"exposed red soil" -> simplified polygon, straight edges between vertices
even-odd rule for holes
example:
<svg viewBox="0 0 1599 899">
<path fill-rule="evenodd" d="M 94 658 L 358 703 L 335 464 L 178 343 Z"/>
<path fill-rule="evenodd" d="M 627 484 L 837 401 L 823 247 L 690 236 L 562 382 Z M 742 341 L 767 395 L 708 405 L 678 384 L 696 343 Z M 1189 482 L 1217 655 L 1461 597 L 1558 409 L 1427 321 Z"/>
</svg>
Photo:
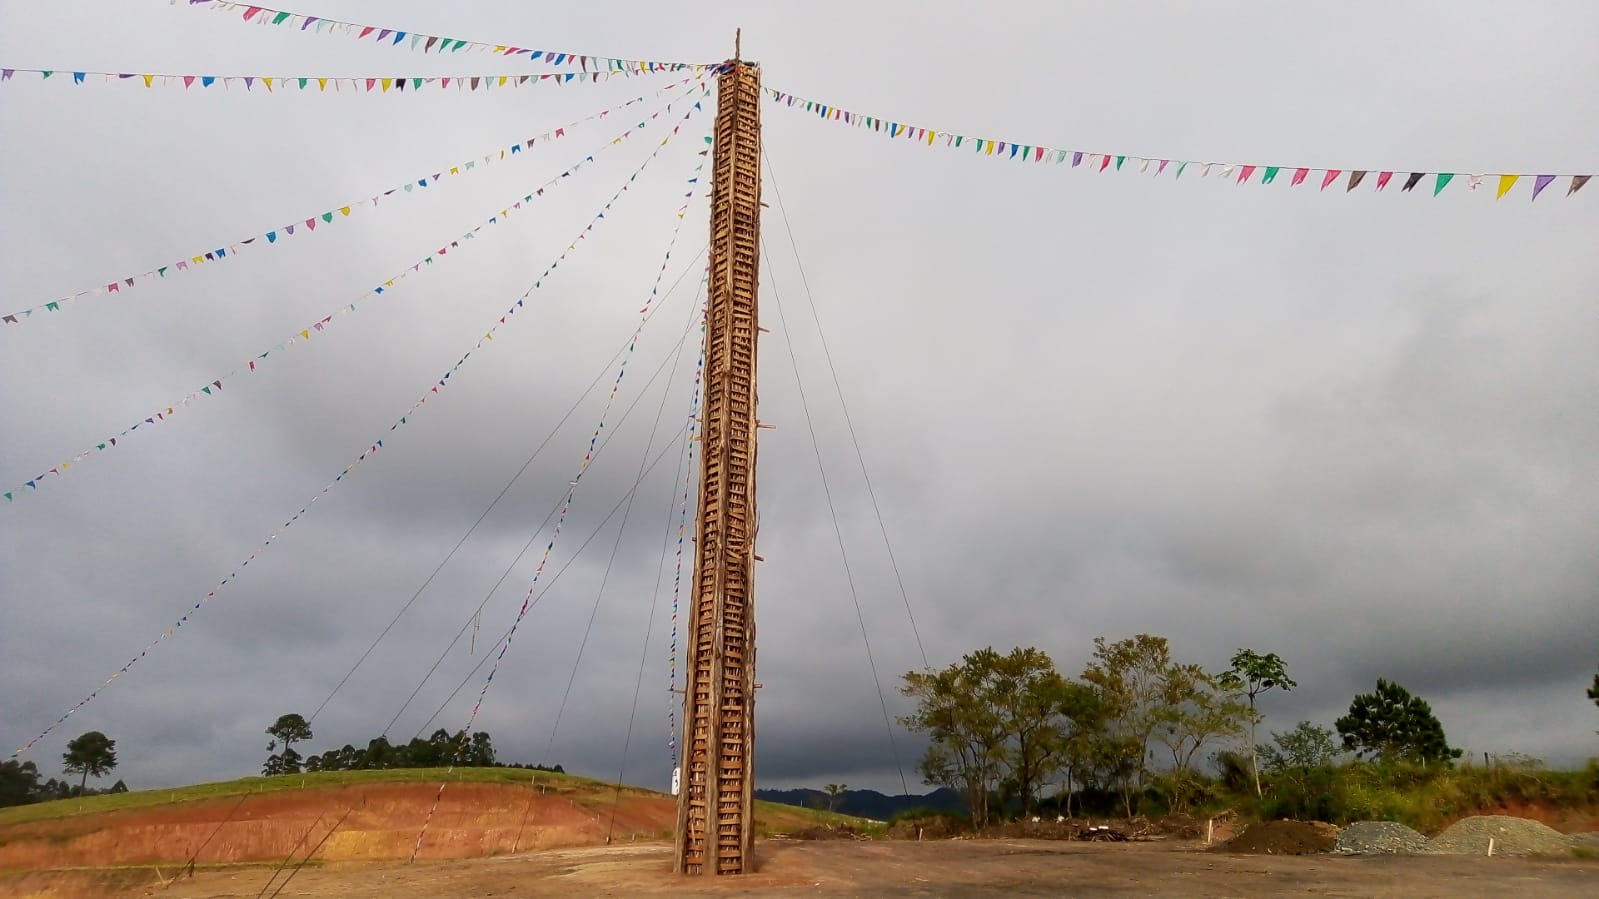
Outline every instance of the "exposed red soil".
<svg viewBox="0 0 1599 899">
<path fill-rule="evenodd" d="M 1220 852 L 1278 855 L 1302 855 L 1331 852 L 1337 840 L 1338 828 L 1323 823 L 1282 820 L 1253 824 L 1233 839 L 1214 849 Z"/>
<path fill-rule="evenodd" d="M 49 868 L 163 863 L 167 864 L 276 861 L 293 854 L 300 858 L 320 842 L 315 858 L 323 860 L 387 860 L 408 858 L 438 793 L 438 786 L 424 784 L 374 783 L 199 801 L 27 823 L 6 828 L 0 843 L 0 868 Z M 509 784 L 449 784 L 432 816 L 418 858 L 443 859 L 489 856 L 517 851 L 603 844 L 609 830 L 616 841 L 662 838 L 675 824 L 675 803 L 668 797 L 623 794 L 618 806 L 605 799 L 576 798 Z"/>
</svg>

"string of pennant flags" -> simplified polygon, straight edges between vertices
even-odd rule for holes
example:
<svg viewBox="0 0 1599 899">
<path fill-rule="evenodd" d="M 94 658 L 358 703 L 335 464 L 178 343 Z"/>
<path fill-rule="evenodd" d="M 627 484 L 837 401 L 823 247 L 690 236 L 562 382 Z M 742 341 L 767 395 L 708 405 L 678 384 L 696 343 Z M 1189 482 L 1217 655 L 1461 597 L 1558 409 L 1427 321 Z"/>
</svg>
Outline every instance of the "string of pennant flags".
<svg viewBox="0 0 1599 899">
<path fill-rule="evenodd" d="M 162 407 L 114 435 L 106 438 L 26 481 L 0 493 L 5 503 L 12 503 L 22 496 L 36 492 L 51 479 L 58 479 L 89 457 L 117 447 L 136 431 L 166 422 L 196 401 L 219 394 L 226 381 L 243 373 L 255 372 L 266 359 L 322 334 L 338 319 L 357 310 L 360 304 L 384 294 L 405 278 L 422 271 L 474 239 L 485 230 L 508 218 L 594 161 L 599 153 L 626 140 L 690 95 L 685 95 L 628 129 L 543 184 L 489 216 L 485 221 L 386 279 L 354 301 L 323 317 L 268 349 L 255 355 L 172 404 Z M 702 104 L 696 100 L 695 110 Z"/>
<path fill-rule="evenodd" d="M 681 703 L 676 694 L 678 634 L 685 539 L 690 492 L 694 476 L 694 447 L 697 440 L 701 391 L 704 373 L 705 351 L 703 336 L 707 327 L 702 312 L 700 350 L 695 369 L 693 391 L 688 418 L 682 493 L 679 502 L 668 658 L 669 691 L 667 698 L 668 736 L 668 755 L 675 774 L 679 763 L 676 712 Z"/>
<path fill-rule="evenodd" d="M 764 94 L 780 106 L 804 111 L 825 120 L 924 145 L 970 150 L 977 155 L 1042 165 L 1063 165 L 1103 172 L 1113 169 L 1120 173 L 1130 162 L 1136 173 L 1160 175 L 1171 169 L 1175 180 L 1192 169 L 1202 178 L 1215 174 L 1224 182 L 1273 184 L 1285 179 L 1290 186 L 1319 182 L 1321 191 L 1342 181 L 1346 194 L 1367 183 L 1376 191 L 1383 191 L 1400 175 L 1399 192 L 1412 192 L 1430 177 L 1431 194 L 1436 196 L 1453 183 L 1464 183 L 1468 190 L 1476 191 L 1493 178 L 1495 198 L 1504 198 L 1522 179 L 1530 182 L 1532 201 L 1557 180 L 1567 178 L 1565 196 L 1575 195 L 1593 176 L 1586 174 L 1474 174 L 1363 169 L 1339 169 L 1281 165 L 1221 163 L 1087 151 L 968 136 L 861 113 L 763 86 Z"/>
<path fill-rule="evenodd" d="M 10 757 L 14 759 L 25 753 L 118 680 L 159 645 L 172 637 L 207 603 L 229 584 L 237 580 L 241 572 L 297 521 L 306 515 L 319 499 L 326 495 L 357 468 L 384 448 L 384 437 L 374 441 L 295 513 L 229 574 L 195 603 L 170 627 L 164 631 L 91 692 L 23 746 L 13 751 Z M 586 238 L 617 202 L 695 113 L 701 110 L 703 102 L 698 100 L 588 223 L 537 279 L 478 340 L 386 430 L 391 434 L 406 424 L 431 398 L 440 395 L 452 378 L 473 354 L 492 340 L 495 333 L 524 306 L 527 299 Z"/>
<path fill-rule="evenodd" d="M 66 305 L 88 297 L 120 295 L 139 284 L 161 280 L 215 262 L 235 257 L 246 247 L 272 246 L 290 237 L 312 233 L 364 207 L 376 208 L 381 200 L 397 193 L 409 193 L 437 185 L 447 177 L 463 175 L 483 166 L 513 157 L 528 149 L 564 138 L 569 130 L 606 117 L 647 99 L 642 95 L 541 134 L 511 144 L 493 153 L 455 164 L 315 215 L 259 233 L 251 237 L 183 258 L 140 274 L 121 278 L 102 285 L 0 316 L 0 327 L 23 324 L 37 314 L 61 311 Z M 666 86 L 654 96 L 682 88 L 697 78 L 691 77 Z"/>
<path fill-rule="evenodd" d="M 350 22 L 228 0 L 187 0 L 188 9 L 202 8 L 224 13 L 241 13 L 237 21 L 263 26 L 280 27 L 299 32 L 345 35 L 387 46 L 440 55 L 468 52 L 482 52 L 508 58 L 520 57 L 557 66 L 574 65 L 585 71 L 628 71 L 649 72 L 707 68 L 709 64 L 612 58 L 586 54 L 538 49 L 453 38 Z M 171 0 L 171 5 L 179 5 L 181 0 Z"/>
<path fill-rule="evenodd" d="M 251 92 L 259 84 L 268 93 L 351 91 L 357 93 L 419 92 L 424 88 L 443 90 L 453 88 L 458 92 L 484 92 L 495 89 L 516 88 L 529 84 L 599 83 L 617 77 L 632 77 L 641 73 L 632 69 L 577 72 L 504 74 L 363 76 L 296 75 L 278 76 L 116 72 L 107 71 L 2 67 L 0 71 L 0 83 L 14 81 L 17 74 L 36 75 L 46 81 L 58 76 L 74 84 L 127 82 L 143 84 L 145 88 L 170 87 L 229 90 L 242 85 L 244 91 Z"/>
<path fill-rule="evenodd" d="M 692 201 L 708 154 L 703 152 L 688 181 L 689 188 L 676 214 L 676 220 L 662 264 L 648 297 L 639 312 L 640 318 L 622 356 L 615 379 L 585 452 L 564 498 L 550 538 L 536 567 L 523 602 L 492 663 L 462 732 L 470 733 L 493 680 L 513 641 L 518 628 L 533 605 L 539 582 L 555 547 L 574 501 L 580 483 L 594 458 L 599 440 L 621 388 L 624 376 L 645 326 L 649 321 L 671 258 L 681 232 L 688 207 Z M 457 747 L 416 840 L 411 857 L 413 862 L 420 849 L 427 830 L 459 759 L 461 748 Z"/>
</svg>

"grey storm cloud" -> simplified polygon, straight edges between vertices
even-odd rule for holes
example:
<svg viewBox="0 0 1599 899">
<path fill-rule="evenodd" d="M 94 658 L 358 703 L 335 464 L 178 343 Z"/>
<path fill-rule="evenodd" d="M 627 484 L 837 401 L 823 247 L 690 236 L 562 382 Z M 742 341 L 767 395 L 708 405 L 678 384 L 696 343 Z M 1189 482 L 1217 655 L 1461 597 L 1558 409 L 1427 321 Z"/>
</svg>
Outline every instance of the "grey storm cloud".
<svg viewBox="0 0 1599 899">
<path fill-rule="evenodd" d="M 768 103 L 761 399 L 760 502 L 758 775 L 763 785 L 911 786 L 920 741 L 885 720 L 906 713 L 898 675 L 985 646 L 1038 645 L 1076 674 L 1098 637 L 1165 634 L 1179 657 L 1217 668 L 1241 645 L 1284 655 L 1301 688 L 1266 698 L 1267 730 L 1334 718 L 1381 675 L 1430 699 L 1456 745 L 1574 762 L 1594 752 L 1594 710 L 1581 693 L 1599 658 L 1595 541 L 1599 509 L 1594 196 L 1474 191 L 1326 190 L 1008 163 L 883 138 Z M 349 302 L 359 307 L 319 333 L 0 511 L 0 741 L 20 747 L 237 571 L 181 628 L 28 753 L 49 772 L 70 736 L 96 728 L 119 740 L 120 774 L 135 788 L 238 776 L 257 770 L 274 717 L 317 709 L 315 748 L 465 726 L 497 641 L 517 616 L 653 284 L 661 286 L 549 562 L 476 720 L 506 756 L 664 788 L 669 779 L 671 600 L 706 202 L 695 196 L 663 275 L 662 261 L 715 107 L 707 102 L 511 319 L 397 430 L 388 430 L 585 229 L 689 103 L 375 300 L 361 295 L 664 107 L 672 75 L 483 93 L 271 94 L 18 78 L 0 87 L 0 268 L 6 312 L 258 234 L 641 96 L 646 100 L 547 145 L 218 263 L 0 330 L 0 471 L 9 487 L 165 406 Z M 620 57 L 719 60 L 738 26 L 768 85 L 872 115 L 975 135 L 1134 154 L 1393 171 L 1592 172 L 1599 136 L 1576 111 L 1599 100 L 1591 4 L 1543 4 L 1504 27 L 1499 3 L 1227 5 L 1217 8 L 1056 3 L 568 5 L 544 9 L 326 0 L 309 14 Z M 0 58 L 7 67 L 363 76 L 521 72 L 518 60 L 413 54 L 340 37 L 243 26 L 226 16 L 157 3 L 8 5 Z M 416 600 L 352 675 L 351 668 L 413 595 Z M 378 438 L 384 448 L 318 493 Z"/>
</svg>

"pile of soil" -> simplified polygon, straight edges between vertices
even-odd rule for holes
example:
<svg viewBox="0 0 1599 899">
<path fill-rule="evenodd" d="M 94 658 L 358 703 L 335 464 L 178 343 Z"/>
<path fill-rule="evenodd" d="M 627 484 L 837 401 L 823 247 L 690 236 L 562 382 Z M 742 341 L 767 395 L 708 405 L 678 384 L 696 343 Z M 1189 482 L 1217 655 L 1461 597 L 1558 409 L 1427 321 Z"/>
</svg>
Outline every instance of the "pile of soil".
<svg viewBox="0 0 1599 899">
<path fill-rule="evenodd" d="M 1516 817 L 1495 815 L 1469 817 L 1458 821 L 1427 843 L 1423 851 L 1429 853 L 1487 855 L 1489 839 L 1494 841 L 1494 854 L 1521 856 L 1530 855 L 1555 855 L 1568 853 L 1573 843 L 1568 837 L 1540 822 Z"/>
<path fill-rule="evenodd" d="M 969 836 L 969 831 L 964 821 L 944 816 L 936 815 L 923 818 L 905 819 L 900 820 L 891 825 L 885 835 L 887 839 L 910 840 L 935 840 L 959 838 Z"/>
<path fill-rule="evenodd" d="M 1300 855 L 1326 853 L 1333 850 L 1338 836 L 1338 828 L 1319 822 L 1305 822 L 1282 820 L 1251 825 L 1240 835 L 1212 850 L 1221 852 L 1284 855 Z"/>
</svg>

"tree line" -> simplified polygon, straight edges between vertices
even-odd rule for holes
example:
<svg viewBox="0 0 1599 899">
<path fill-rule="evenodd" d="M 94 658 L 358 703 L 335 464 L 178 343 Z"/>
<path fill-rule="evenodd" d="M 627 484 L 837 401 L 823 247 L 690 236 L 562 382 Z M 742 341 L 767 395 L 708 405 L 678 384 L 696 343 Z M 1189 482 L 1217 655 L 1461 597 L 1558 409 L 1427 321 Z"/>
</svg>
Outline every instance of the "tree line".
<svg viewBox="0 0 1599 899">
<path fill-rule="evenodd" d="M 350 744 L 303 758 L 293 747 L 295 743 L 303 743 L 315 738 L 310 726 L 303 716 L 291 713 L 280 716 L 265 732 L 273 738 L 267 748 L 269 755 L 262 767 L 262 774 L 267 776 L 298 774 L 303 772 L 442 767 L 494 767 L 519 768 L 565 773 L 561 765 L 551 767 L 501 762 L 497 759 L 490 734 L 485 731 L 474 732 L 469 737 L 464 730 L 453 735 L 439 728 L 426 740 L 416 736 L 406 743 L 394 744 L 384 735 L 371 739 L 363 749 Z"/>
<path fill-rule="evenodd" d="M 8 760 L 0 763 L 0 807 L 19 805 L 100 793 L 126 793 L 129 787 L 120 779 L 107 790 L 97 790 L 87 786 L 88 777 L 101 777 L 117 767 L 116 742 L 99 731 L 89 731 L 70 741 L 63 757 L 63 772 L 67 775 L 79 775 L 79 783 L 75 786 L 65 779 L 59 780 L 53 777 L 40 781 L 41 773 L 34 761 Z"/>
<path fill-rule="evenodd" d="M 1462 752 L 1450 746 L 1428 703 L 1398 685 L 1379 678 L 1374 693 L 1356 695 L 1347 714 L 1335 721 L 1336 733 L 1306 722 L 1257 746 L 1256 727 L 1264 720 L 1257 703 L 1263 694 L 1297 687 L 1278 655 L 1240 648 L 1225 670 L 1215 671 L 1174 659 L 1167 638 L 1142 634 L 1114 642 L 1096 637 L 1092 657 L 1076 679 L 1062 675 L 1044 650 L 1018 647 L 1005 654 L 985 647 L 942 669 L 906 672 L 900 692 L 915 701 L 915 710 L 900 723 L 930 739 L 917 768 L 927 784 L 954 789 L 964 795 L 974 826 L 983 827 L 993 814 L 1015 809 L 1028 816 L 1044 801 L 1071 815 L 1073 799 L 1112 802 L 1130 816 L 1144 804 L 1185 811 L 1207 787 L 1206 763 L 1262 798 L 1262 766 L 1273 775 L 1326 765 L 1343 752 L 1384 763 L 1449 766 Z"/>
</svg>

